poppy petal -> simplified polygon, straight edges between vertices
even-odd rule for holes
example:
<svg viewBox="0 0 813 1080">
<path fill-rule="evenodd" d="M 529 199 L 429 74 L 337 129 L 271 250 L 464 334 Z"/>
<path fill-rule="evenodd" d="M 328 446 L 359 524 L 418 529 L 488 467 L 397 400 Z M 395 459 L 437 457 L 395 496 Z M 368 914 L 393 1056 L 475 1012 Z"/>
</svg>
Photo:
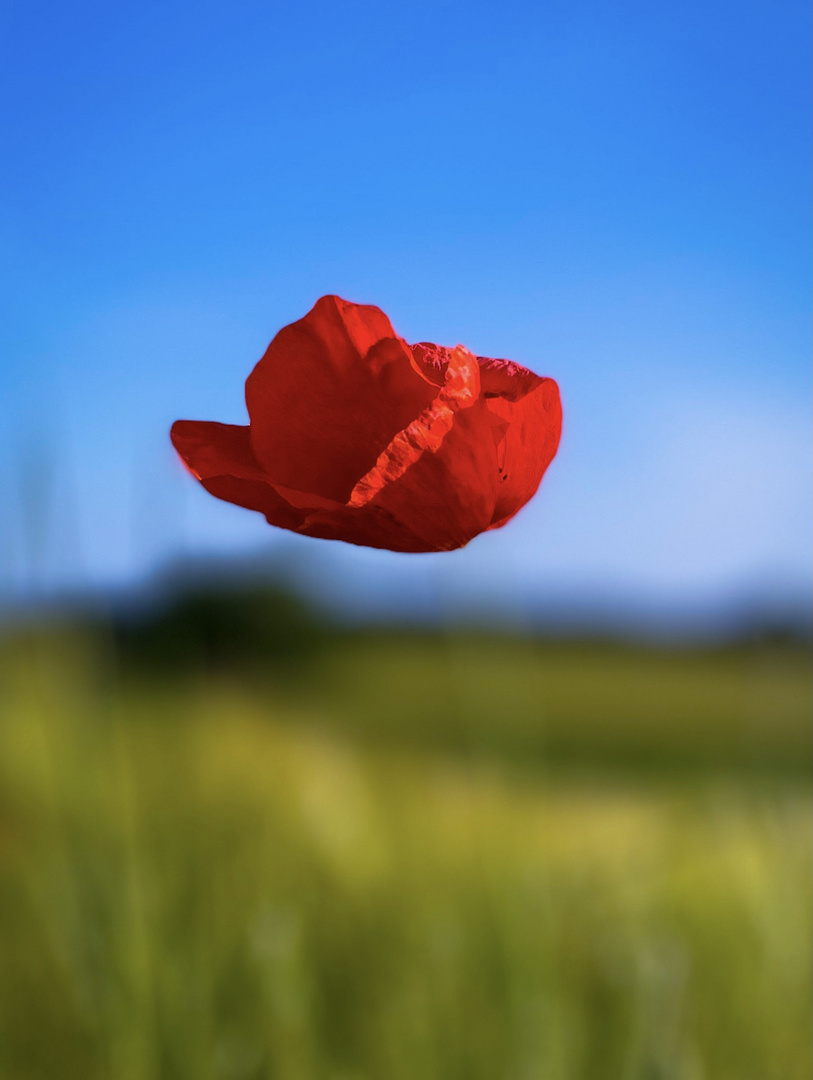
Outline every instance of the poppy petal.
<svg viewBox="0 0 813 1080">
<path fill-rule="evenodd" d="M 307 535 L 404 552 L 442 551 L 458 548 L 483 531 L 503 525 L 532 497 L 559 444 L 562 413 L 557 385 L 510 361 L 475 356 L 462 346 L 451 349 L 426 342 L 408 347 L 378 308 L 352 304 L 333 296 L 323 297 L 303 319 L 280 330 L 246 382 L 251 427 L 181 420 L 172 426 L 172 442 L 192 474 L 216 497 L 262 512 L 270 523 Z"/>
<path fill-rule="evenodd" d="M 281 329 L 246 382 L 246 400 L 251 422 L 251 440 L 254 454 L 273 483 L 346 503 L 357 481 L 369 471 L 396 434 L 432 403 L 438 389 L 421 374 L 407 346 L 395 333 L 387 317 L 376 307 L 351 304 L 334 296 L 322 297 L 304 318 Z"/>
<path fill-rule="evenodd" d="M 504 424 L 480 399 L 473 406 L 456 411 L 452 425 L 436 449 L 427 449 L 403 473 L 384 485 L 370 501 L 358 506 L 348 506 L 336 511 L 322 511 L 310 514 L 301 531 L 314 536 L 343 540 L 350 543 L 414 552 L 452 550 L 463 546 L 488 527 L 493 518 L 499 484 L 496 443 L 504 436 Z"/>
<path fill-rule="evenodd" d="M 410 347 L 415 362 L 422 374 L 431 382 L 438 386 L 443 386 L 445 381 L 445 373 L 452 353 L 452 349 L 429 342 L 421 342 Z"/>
<path fill-rule="evenodd" d="M 483 358 L 479 358 L 487 407 L 505 423 L 505 434 L 498 448 L 500 484 L 493 518 L 489 528 L 498 528 L 511 519 L 534 495 L 548 466 L 556 454 L 561 434 L 562 413 L 558 386 L 554 380 L 537 376 L 518 365 L 511 365 L 519 370 L 515 372 L 496 369 L 484 370 Z"/>
<path fill-rule="evenodd" d="M 519 401 L 546 380 L 519 364 L 509 360 L 478 357 L 483 395 L 487 398 L 498 396 L 513 402 Z"/>
<path fill-rule="evenodd" d="M 505 438 L 498 447 L 500 483 L 494 518 L 488 528 L 496 528 L 506 523 L 534 495 L 548 466 L 556 453 L 561 431 L 561 407 L 557 385 L 553 380 L 539 376 L 523 366 L 512 361 L 478 356 L 481 391 L 495 417 L 502 421 Z M 411 346 L 415 360 L 428 379 L 442 381 L 453 350 L 428 342 Z"/>
<path fill-rule="evenodd" d="M 248 427 L 204 421 L 182 421 L 173 423 L 170 434 L 174 447 L 189 470 L 210 493 L 223 500 L 263 513 L 270 524 L 289 529 L 297 529 L 305 519 L 304 512 L 294 507 L 274 489 L 253 454 Z"/>
</svg>

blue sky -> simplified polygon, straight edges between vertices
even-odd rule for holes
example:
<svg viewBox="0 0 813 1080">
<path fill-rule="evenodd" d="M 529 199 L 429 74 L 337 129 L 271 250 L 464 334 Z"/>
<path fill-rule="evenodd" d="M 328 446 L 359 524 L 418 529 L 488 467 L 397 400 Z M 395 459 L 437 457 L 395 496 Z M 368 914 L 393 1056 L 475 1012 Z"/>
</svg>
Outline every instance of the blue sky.
<svg viewBox="0 0 813 1080">
<path fill-rule="evenodd" d="M 43 3 L 7 4 L 0 27 L 3 357 L 0 378 L 0 549 L 5 587 L 134 581 L 170 557 L 290 549 L 346 582 L 374 581 L 381 594 L 420 575 L 452 575 L 456 589 L 538 590 L 673 603 L 810 587 L 809 12 L 801 1 L 436 3 Z M 506 529 L 479 539 L 457 556 L 414 558 L 354 550 L 271 531 L 259 517 L 211 499 L 179 471 L 167 444 L 167 428 L 178 417 L 244 422 L 243 381 L 272 335 L 329 291 L 383 308 L 406 339 L 466 344 L 478 353 L 511 357 L 560 381 L 566 424 L 562 448 L 536 500 Z"/>
</svg>

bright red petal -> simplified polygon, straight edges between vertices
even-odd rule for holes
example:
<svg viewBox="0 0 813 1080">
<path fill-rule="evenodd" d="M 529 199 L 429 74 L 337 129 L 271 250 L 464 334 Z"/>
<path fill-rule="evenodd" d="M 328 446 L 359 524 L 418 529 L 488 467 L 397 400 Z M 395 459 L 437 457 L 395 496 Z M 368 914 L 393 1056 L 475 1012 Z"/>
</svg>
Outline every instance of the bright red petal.
<svg viewBox="0 0 813 1080">
<path fill-rule="evenodd" d="M 321 298 L 307 316 L 279 332 L 246 383 L 251 428 L 181 420 L 172 427 L 172 442 L 192 473 L 215 496 L 263 513 L 270 523 L 308 535 L 398 551 L 422 552 L 458 549 L 484 530 L 504 525 L 533 495 L 559 444 L 561 409 L 557 385 L 510 361 L 476 357 L 460 346 L 453 350 L 426 342 L 411 347 L 396 336 L 386 316 L 376 307 L 354 305 L 331 296 Z"/>
<path fill-rule="evenodd" d="M 251 446 L 248 427 L 201 421 L 175 421 L 170 434 L 174 447 L 190 471 L 211 494 L 226 501 L 263 513 L 270 524 L 289 529 L 296 529 L 304 522 L 305 513 L 295 508 L 274 489 L 255 458 Z"/>
<path fill-rule="evenodd" d="M 311 513 L 301 531 L 310 535 L 401 551 L 420 552 L 451 550 L 461 547 L 489 527 L 493 518 L 499 484 L 496 441 L 503 435 L 504 426 L 481 399 L 474 405 L 456 412 L 452 426 L 436 450 L 427 450 L 399 477 L 386 485 L 365 505 Z"/>
<path fill-rule="evenodd" d="M 513 361 L 478 356 L 482 397 L 486 400 L 494 416 L 503 422 L 505 435 L 498 445 L 499 489 L 493 518 L 488 527 L 496 528 L 506 523 L 535 493 L 548 466 L 555 455 L 560 438 L 562 417 L 558 388 L 553 380 L 539 376 Z M 427 342 L 412 346 L 413 358 L 427 378 L 441 385 L 453 350 Z"/>
<path fill-rule="evenodd" d="M 251 440 L 254 454 L 272 482 L 346 503 L 357 481 L 368 472 L 395 435 L 431 403 L 438 390 L 418 370 L 405 343 L 398 338 L 386 316 L 376 307 L 352 304 L 331 295 L 320 299 L 306 317 L 280 330 L 246 382 L 246 399 L 251 421 Z"/>
<path fill-rule="evenodd" d="M 506 523 L 535 493 L 548 466 L 555 455 L 560 440 L 562 415 L 558 386 L 554 380 L 541 377 L 512 362 L 478 357 L 483 395 L 490 410 L 506 424 L 505 436 L 497 450 L 500 475 L 499 492 L 490 528 L 496 528 Z"/>
</svg>

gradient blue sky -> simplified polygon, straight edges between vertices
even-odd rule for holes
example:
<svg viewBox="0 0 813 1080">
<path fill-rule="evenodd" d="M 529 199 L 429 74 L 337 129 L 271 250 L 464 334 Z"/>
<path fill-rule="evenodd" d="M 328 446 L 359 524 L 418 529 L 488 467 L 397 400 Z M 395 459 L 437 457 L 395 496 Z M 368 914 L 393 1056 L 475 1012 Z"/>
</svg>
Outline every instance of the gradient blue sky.
<svg viewBox="0 0 813 1080">
<path fill-rule="evenodd" d="M 811 582 L 809 14 L 807 0 L 519 3 L 247 3 L 173 2 L 43 3 L 7 3 L 0 18 L 3 357 L 0 378 L 0 532 L 5 584 L 128 582 L 178 553 L 249 552 L 270 544 L 302 555 L 361 588 L 449 573 L 462 589 L 554 590 L 678 601 L 807 588 Z M 536 500 L 506 529 L 479 539 L 457 556 L 405 557 L 292 538 L 269 529 L 260 517 L 213 500 L 179 471 L 167 445 L 167 427 L 178 417 L 244 422 L 243 380 L 273 334 L 328 291 L 383 308 L 406 339 L 462 342 L 479 353 L 511 357 L 560 381 L 567 419 L 562 448 Z"/>
</svg>

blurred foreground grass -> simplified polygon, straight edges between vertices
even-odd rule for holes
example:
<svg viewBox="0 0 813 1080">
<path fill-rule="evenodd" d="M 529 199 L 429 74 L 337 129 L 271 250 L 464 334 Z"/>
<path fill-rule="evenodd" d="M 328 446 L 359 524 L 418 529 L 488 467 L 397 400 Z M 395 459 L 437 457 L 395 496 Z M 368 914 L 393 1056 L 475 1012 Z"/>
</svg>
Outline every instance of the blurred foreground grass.
<svg viewBox="0 0 813 1080">
<path fill-rule="evenodd" d="M 808 654 L 794 649 L 731 649 L 705 653 L 454 637 L 340 637 L 288 677 L 221 670 L 149 678 L 121 665 L 99 637 L 62 634 L 8 638 L 0 649 L 0 1074 L 1 1080 L 250 1080 L 803 1080 L 811 1071 L 810 667 Z"/>
</svg>

